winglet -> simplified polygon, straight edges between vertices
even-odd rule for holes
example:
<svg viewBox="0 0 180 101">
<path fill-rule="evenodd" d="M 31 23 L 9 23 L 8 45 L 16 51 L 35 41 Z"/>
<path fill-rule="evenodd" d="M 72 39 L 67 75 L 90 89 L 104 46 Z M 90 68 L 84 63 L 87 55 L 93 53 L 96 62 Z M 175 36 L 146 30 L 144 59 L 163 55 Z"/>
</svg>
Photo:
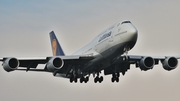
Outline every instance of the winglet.
<svg viewBox="0 0 180 101">
<path fill-rule="evenodd" d="M 48 34 L 50 35 L 51 44 L 52 48 L 53 56 L 64 56 L 65 55 L 63 50 L 58 40 L 57 39 L 55 34 L 54 31 L 52 31 Z"/>
</svg>

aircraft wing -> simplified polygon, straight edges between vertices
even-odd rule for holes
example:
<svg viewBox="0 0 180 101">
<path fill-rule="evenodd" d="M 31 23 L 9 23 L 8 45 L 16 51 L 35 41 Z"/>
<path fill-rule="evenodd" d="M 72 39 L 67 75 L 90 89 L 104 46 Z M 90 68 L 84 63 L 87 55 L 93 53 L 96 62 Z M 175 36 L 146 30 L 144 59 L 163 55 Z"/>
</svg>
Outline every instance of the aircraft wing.
<svg viewBox="0 0 180 101">
<path fill-rule="evenodd" d="M 20 58 L 8 57 L 0 58 L 0 62 L 1 61 L 4 63 L 2 64 L 4 69 L 8 72 L 15 70 L 19 70 L 32 71 L 41 71 L 48 72 L 52 72 L 54 71 L 49 71 L 48 69 L 48 65 L 52 65 L 52 67 L 55 66 L 55 68 L 59 69 L 61 68 L 66 70 L 66 66 L 69 65 L 80 65 L 84 64 L 89 61 L 93 59 L 95 57 L 88 55 L 83 55 L 85 56 L 81 55 L 82 56 L 78 55 L 72 55 L 68 56 L 59 56 L 43 57 L 26 58 Z M 36 69 L 38 65 L 39 64 L 46 64 L 45 68 L 43 69 Z M 64 63 L 63 64 L 59 64 L 62 66 L 58 66 L 57 63 L 59 63 L 60 60 L 60 63 Z M 23 68 L 18 68 L 18 67 L 22 67 Z"/>
<path fill-rule="evenodd" d="M 162 62 L 167 59 L 169 60 L 170 59 L 175 59 L 173 60 L 178 59 L 180 59 L 180 56 L 148 56 L 134 55 L 128 55 L 128 61 L 133 64 L 134 63 L 136 63 L 144 58 L 145 60 L 145 58 L 149 58 L 150 60 L 150 58 L 155 61 L 154 62 L 155 65 L 159 63 L 160 60 Z M 124 57 L 126 56 L 121 56 Z"/>
<path fill-rule="evenodd" d="M 107 75 L 115 73 L 119 73 L 120 72 L 124 75 L 127 70 L 130 69 L 130 65 L 133 64 L 135 64 L 136 67 L 141 69 L 142 71 L 146 71 L 152 69 L 155 65 L 162 64 L 162 66 L 165 70 L 169 71 L 175 69 L 177 67 L 178 63 L 178 59 L 180 59 L 180 56 L 150 56 L 134 55 L 129 55 L 125 56 L 120 56 L 111 63 L 112 65 L 108 67 L 105 69 L 104 70 L 104 74 Z"/>
</svg>

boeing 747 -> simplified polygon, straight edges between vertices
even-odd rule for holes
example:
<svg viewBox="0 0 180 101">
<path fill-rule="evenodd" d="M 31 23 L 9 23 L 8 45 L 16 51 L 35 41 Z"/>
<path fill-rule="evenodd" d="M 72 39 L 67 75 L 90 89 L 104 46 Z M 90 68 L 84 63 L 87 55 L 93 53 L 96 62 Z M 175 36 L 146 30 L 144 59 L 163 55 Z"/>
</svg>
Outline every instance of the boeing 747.
<svg viewBox="0 0 180 101">
<path fill-rule="evenodd" d="M 71 55 L 65 55 L 65 54 L 62 48 L 53 31 L 50 33 L 50 37 L 53 55 L 48 57 L 38 58 L 24 58 L 6 57 L 0 58 L 3 63 L 3 67 L 5 71 L 10 72 L 16 70 L 30 71 L 51 72 L 55 76 L 60 77 L 69 78 L 70 82 L 75 82 L 75 83 L 79 80 L 80 83 L 88 83 L 90 75 L 93 75 L 95 83 L 99 82 L 100 84 L 103 80 L 103 76 L 99 76 L 101 72 L 104 72 L 104 75 L 112 75 L 111 82 L 119 82 L 120 73 L 124 76 L 131 64 L 135 64 L 135 66 L 141 70 L 145 71 L 153 69 L 154 65 L 158 65 L 161 62 L 163 68 L 168 71 L 172 70 L 176 68 L 178 64 L 178 60 L 180 57 L 176 56 L 164 56 L 156 57 L 148 56 L 132 55 L 128 55 L 128 51 L 130 51 L 135 45 L 137 41 L 138 35 L 138 31 L 133 24 L 129 21 L 126 20 L 121 22 L 117 22 L 105 30 L 96 37 L 88 44 L 77 51 Z M 37 69 L 38 64 L 45 64 L 45 67 L 42 69 Z"/>
</svg>

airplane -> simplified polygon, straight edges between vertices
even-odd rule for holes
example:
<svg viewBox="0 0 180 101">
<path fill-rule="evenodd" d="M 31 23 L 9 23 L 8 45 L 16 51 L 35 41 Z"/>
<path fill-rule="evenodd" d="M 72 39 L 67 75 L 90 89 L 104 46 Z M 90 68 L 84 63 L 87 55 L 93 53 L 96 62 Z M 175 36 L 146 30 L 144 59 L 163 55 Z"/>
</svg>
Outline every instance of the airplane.
<svg viewBox="0 0 180 101">
<path fill-rule="evenodd" d="M 77 83 L 78 79 L 82 83 L 88 83 L 90 75 L 93 75 L 95 83 L 99 82 L 100 84 L 103 80 L 103 76 L 99 76 L 103 70 L 104 75 L 112 75 L 111 82 L 119 82 L 120 72 L 123 76 L 130 68 L 130 65 L 134 65 L 138 68 L 143 71 L 147 71 L 148 70 L 153 69 L 154 65 L 158 65 L 161 61 L 162 66 L 165 70 L 170 71 L 177 67 L 178 63 L 179 56 L 150 56 L 132 55 L 128 55 L 128 51 L 130 51 L 135 45 L 137 41 L 138 37 L 138 31 L 134 25 L 128 20 L 123 20 L 125 21 L 118 22 L 114 24 L 102 32 L 89 43 L 71 55 L 65 55 L 65 54 L 53 30 L 49 33 L 52 49 L 53 56 L 50 56 L 38 58 L 37 57 L 31 58 L 1 57 L 0 59 L 3 63 L 2 65 L 5 71 L 10 72 L 16 70 L 20 70 L 28 72 L 28 71 L 49 72 L 53 74 L 53 76 L 67 78 L 69 79 L 71 83 L 73 82 Z M 45 64 L 45 67 L 42 69 L 37 69 L 38 64 Z"/>
</svg>

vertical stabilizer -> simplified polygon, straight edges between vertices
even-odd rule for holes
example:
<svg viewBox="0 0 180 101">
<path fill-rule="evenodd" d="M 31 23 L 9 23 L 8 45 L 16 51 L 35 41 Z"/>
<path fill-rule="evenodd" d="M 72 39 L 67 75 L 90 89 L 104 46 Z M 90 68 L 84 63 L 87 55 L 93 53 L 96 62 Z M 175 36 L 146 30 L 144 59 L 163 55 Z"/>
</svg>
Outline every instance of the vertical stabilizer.
<svg viewBox="0 0 180 101">
<path fill-rule="evenodd" d="M 65 55 L 63 50 L 58 40 L 57 39 L 55 34 L 53 30 L 52 32 L 49 33 L 50 35 L 51 44 L 52 48 L 53 56 L 64 56 Z"/>
</svg>

